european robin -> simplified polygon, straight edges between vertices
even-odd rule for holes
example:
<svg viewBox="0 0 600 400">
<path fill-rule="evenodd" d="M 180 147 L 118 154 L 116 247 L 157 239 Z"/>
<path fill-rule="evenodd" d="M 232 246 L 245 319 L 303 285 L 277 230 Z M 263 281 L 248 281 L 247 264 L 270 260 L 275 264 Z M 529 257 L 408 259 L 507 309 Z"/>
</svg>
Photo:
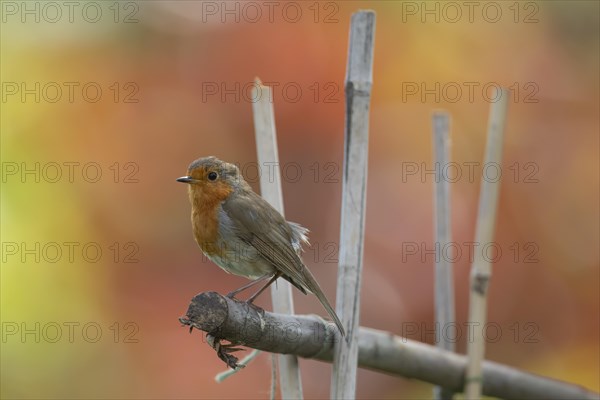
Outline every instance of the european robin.
<svg viewBox="0 0 600 400">
<path fill-rule="evenodd" d="M 288 221 L 264 199 L 254 192 L 242 176 L 237 166 L 220 160 L 215 157 L 205 157 L 196 160 L 190 164 L 187 175 L 176 180 L 188 184 L 188 192 L 192 208 L 191 218 L 195 240 L 205 255 L 226 272 L 254 280 L 227 295 L 232 298 L 238 293 L 264 280 L 269 280 L 262 288 L 246 301 L 250 303 L 279 277 L 284 278 L 304 294 L 308 292 L 314 293 L 334 321 L 344 337 L 345 333 L 341 322 L 312 274 L 302 261 L 299 255 L 303 243 L 308 243 L 307 236 L 308 230 L 298 224 Z"/>
</svg>

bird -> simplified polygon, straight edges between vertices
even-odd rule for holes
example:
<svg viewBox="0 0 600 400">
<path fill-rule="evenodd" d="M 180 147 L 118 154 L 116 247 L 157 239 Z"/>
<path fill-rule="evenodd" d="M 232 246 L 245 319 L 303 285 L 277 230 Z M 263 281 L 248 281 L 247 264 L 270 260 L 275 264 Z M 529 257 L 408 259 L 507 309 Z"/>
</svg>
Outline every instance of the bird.
<svg viewBox="0 0 600 400">
<path fill-rule="evenodd" d="M 204 254 L 213 262 L 226 272 L 251 279 L 251 282 L 227 294 L 229 298 L 267 279 L 267 283 L 246 301 L 249 305 L 266 289 L 280 277 L 288 281 L 303 294 L 313 293 L 333 320 L 343 337 L 345 331 L 342 323 L 313 275 L 300 258 L 303 244 L 308 244 L 308 230 L 297 223 L 286 221 L 282 215 L 264 199 L 252 190 L 235 164 L 225 162 L 213 156 L 197 158 L 188 166 L 187 175 L 176 179 L 177 182 L 188 184 L 188 193 L 191 206 L 191 220 L 195 240 Z"/>
</svg>

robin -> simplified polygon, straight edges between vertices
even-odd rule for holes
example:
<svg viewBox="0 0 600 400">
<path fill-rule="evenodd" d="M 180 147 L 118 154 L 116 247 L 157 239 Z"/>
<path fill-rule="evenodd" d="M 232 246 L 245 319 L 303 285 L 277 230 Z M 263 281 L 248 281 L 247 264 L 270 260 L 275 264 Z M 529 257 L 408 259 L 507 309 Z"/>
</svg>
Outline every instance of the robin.
<svg viewBox="0 0 600 400">
<path fill-rule="evenodd" d="M 176 181 L 189 184 L 188 191 L 192 207 L 191 218 L 195 239 L 203 252 L 208 258 L 228 273 L 246 277 L 253 281 L 226 295 L 231 298 L 240 292 L 268 279 L 267 283 L 246 301 L 250 304 L 267 288 L 280 277 L 284 278 L 304 294 L 311 292 L 316 296 L 333 320 L 344 337 L 345 332 L 340 320 L 312 274 L 302 261 L 299 255 L 303 244 L 308 243 L 307 237 L 308 229 L 287 220 L 264 199 L 254 192 L 242 176 L 237 166 L 220 160 L 215 157 L 205 157 L 196 160 L 190 164 L 187 176 L 180 177 Z"/>
</svg>

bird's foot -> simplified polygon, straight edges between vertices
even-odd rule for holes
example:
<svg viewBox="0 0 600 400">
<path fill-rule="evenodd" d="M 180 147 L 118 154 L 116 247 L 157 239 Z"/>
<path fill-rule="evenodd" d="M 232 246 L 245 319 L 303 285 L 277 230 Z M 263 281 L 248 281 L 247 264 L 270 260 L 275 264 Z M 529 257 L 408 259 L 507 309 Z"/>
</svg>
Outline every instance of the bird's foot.
<svg viewBox="0 0 600 400">
<path fill-rule="evenodd" d="M 232 343 L 228 344 L 222 344 L 220 339 L 219 339 L 209 334 L 207 336 L 207 340 L 209 344 L 216 352 L 219 358 L 227 364 L 227 366 L 233 369 L 243 368 L 245 366 L 238 364 L 239 359 L 230 353 L 246 350 L 239 347 L 235 347 L 238 345 Z"/>
</svg>

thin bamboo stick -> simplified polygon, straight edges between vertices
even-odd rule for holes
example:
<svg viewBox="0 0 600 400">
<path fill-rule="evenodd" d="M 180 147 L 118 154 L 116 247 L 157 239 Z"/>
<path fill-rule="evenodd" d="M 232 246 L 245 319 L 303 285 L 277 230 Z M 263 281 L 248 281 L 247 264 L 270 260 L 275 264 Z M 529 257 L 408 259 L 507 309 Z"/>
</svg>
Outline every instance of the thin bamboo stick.
<svg viewBox="0 0 600 400">
<path fill-rule="evenodd" d="M 484 358 L 485 346 L 483 330 L 487 319 L 487 291 L 491 274 L 491 263 L 484 256 L 480 250 L 474 254 L 470 277 L 470 284 L 469 321 L 473 327 L 472 334 L 467 343 L 468 366 L 466 372 L 466 387 L 465 394 L 467 399 L 476 400 L 481 397 L 482 379 L 482 363 Z M 503 141 L 509 91 L 503 88 L 495 90 L 495 97 L 496 101 L 491 104 L 488 126 L 485 160 L 484 166 L 501 165 Z M 494 235 L 500 179 L 490 179 L 485 173 L 482 177 L 475 237 L 476 243 L 483 245 L 492 242 Z"/>
<path fill-rule="evenodd" d="M 358 352 L 358 337 L 361 278 L 362 274 L 367 172 L 369 111 L 372 76 L 375 18 L 374 11 L 364 10 L 353 14 L 351 20 L 347 70 L 345 82 L 346 104 L 345 145 L 343 175 L 340 244 L 336 307 L 346 329 L 346 340 L 339 341 L 335 347 L 334 366 L 330 397 L 336 399 L 355 399 Z"/>
<path fill-rule="evenodd" d="M 436 339 L 436 346 L 441 349 L 453 352 L 455 351 L 455 344 L 452 339 L 444 334 L 450 325 L 455 322 L 454 284 L 452 263 L 445 257 L 443 249 L 452 242 L 451 227 L 450 181 L 444 174 L 450 162 L 450 116 L 445 112 L 435 112 L 432 117 L 434 157 L 435 168 L 439 173 L 435 182 L 434 201 L 434 240 L 436 252 L 435 257 L 435 324 L 437 332 Z M 434 397 L 439 400 L 448 400 L 453 398 L 453 392 L 437 385 L 434 389 Z"/>
<path fill-rule="evenodd" d="M 253 103 L 253 111 L 257 150 L 259 166 L 279 165 L 274 113 L 270 88 L 262 85 L 261 81 L 256 77 L 253 92 L 253 98 L 258 100 Z M 282 355 L 278 355 L 279 374 L 282 399 L 299 399 L 303 398 L 300 370 L 298 364 L 298 358 L 294 355 Z M 261 196 L 283 215 L 284 211 L 281 184 L 280 168 L 274 168 L 274 175 L 260 173 Z M 291 284 L 280 278 L 276 283 L 271 286 L 273 309 L 275 313 L 293 314 L 294 310 Z"/>
</svg>

